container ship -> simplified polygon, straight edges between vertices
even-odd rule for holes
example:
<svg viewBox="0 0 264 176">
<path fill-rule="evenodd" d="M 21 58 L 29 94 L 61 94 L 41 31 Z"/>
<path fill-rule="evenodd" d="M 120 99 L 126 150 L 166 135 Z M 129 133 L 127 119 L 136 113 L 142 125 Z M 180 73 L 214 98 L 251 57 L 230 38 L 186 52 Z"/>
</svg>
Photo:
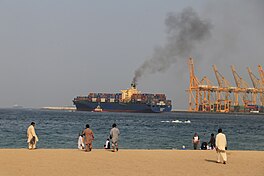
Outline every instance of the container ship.
<svg viewBox="0 0 264 176">
<path fill-rule="evenodd" d="M 172 108 L 171 100 L 167 100 L 165 94 L 156 94 L 142 93 L 136 89 L 136 84 L 132 83 L 130 88 L 125 90 L 121 90 L 121 93 L 112 93 L 114 94 L 106 93 L 89 93 L 88 96 L 78 96 L 74 98 L 73 103 L 78 111 L 90 111 L 99 112 L 95 110 L 100 109 L 99 113 L 100 112 L 132 112 L 149 113 L 170 112 Z"/>
</svg>

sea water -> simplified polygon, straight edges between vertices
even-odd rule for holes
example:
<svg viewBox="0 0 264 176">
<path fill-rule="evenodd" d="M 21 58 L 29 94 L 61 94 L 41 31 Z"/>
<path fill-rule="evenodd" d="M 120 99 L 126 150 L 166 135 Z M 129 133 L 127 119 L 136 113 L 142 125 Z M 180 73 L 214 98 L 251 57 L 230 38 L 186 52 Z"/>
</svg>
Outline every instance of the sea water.
<svg viewBox="0 0 264 176">
<path fill-rule="evenodd" d="M 121 113 L 89 112 L 54 111 L 34 109 L 0 109 L 0 148 L 27 148 L 27 128 L 33 120 L 36 124 L 36 132 L 39 139 L 38 148 L 69 148 L 73 149 L 77 147 L 78 134 L 84 130 L 86 124 L 89 124 L 94 133 L 95 139 L 93 143 L 93 147 L 99 149 L 103 148 L 104 143 L 109 136 L 109 132 L 113 123 L 116 123 L 121 133 L 120 135 L 119 148 L 122 149 L 181 149 L 183 145 L 188 149 L 193 149 L 192 144 L 192 137 L 196 131 L 202 141 L 209 142 L 211 133 L 217 134 L 218 128 L 222 128 L 227 137 L 229 150 L 264 150 L 264 115 L 220 114 L 192 113 L 182 113 L 178 112 L 164 113 Z"/>
</svg>

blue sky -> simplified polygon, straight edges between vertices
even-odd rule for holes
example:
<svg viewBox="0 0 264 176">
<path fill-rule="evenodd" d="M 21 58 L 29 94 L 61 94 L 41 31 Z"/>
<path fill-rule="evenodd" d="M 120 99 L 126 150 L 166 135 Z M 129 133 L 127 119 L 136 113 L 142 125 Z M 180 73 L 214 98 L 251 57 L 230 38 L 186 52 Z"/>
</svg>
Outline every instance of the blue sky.
<svg viewBox="0 0 264 176">
<path fill-rule="evenodd" d="M 187 109 L 187 95 L 184 90 L 188 88 L 188 71 L 187 60 L 189 56 L 193 56 L 197 65 L 197 74 L 201 77 L 205 74 L 216 83 L 211 65 L 216 64 L 219 70 L 225 73 L 227 78 L 232 79 L 230 65 L 234 64 L 239 72 L 250 82 L 246 70 L 247 65 L 256 73 L 258 64 L 263 65 L 264 43 L 263 5 L 262 1 L 224 1 L 188 0 L 184 1 L 176 0 L 143 0 L 125 1 L 121 0 L 105 1 L 84 1 L 54 0 L 38 1 L 0 0 L 0 79 L 1 85 L 0 98 L 1 96 L 0 107 L 9 107 L 16 104 L 28 107 L 59 106 L 72 105 L 72 99 L 78 95 L 85 95 L 89 92 L 118 92 L 122 89 L 128 88 L 134 75 L 134 71 L 141 66 L 143 62 L 151 57 L 155 47 L 165 45 L 167 40 L 165 21 L 168 12 L 180 13 L 185 7 L 192 7 L 202 19 L 209 20 L 213 26 L 211 39 L 196 47 L 195 51 L 170 67 L 166 72 L 144 75 L 137 86 L 142 92 L 151 93 L 164 93 L 172 100 L 175 109 Z"/>
</svg>

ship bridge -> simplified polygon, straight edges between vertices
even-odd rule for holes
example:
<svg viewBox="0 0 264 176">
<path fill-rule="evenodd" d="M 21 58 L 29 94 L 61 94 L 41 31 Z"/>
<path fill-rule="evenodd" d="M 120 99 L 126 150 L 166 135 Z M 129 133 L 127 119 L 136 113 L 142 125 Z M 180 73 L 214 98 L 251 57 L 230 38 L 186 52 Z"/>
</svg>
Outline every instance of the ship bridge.
<svg viewBox="0 0 264 176">
<path fill-rule="evenodd" d="M 133 94 L 140 94 L 141 92 L 137 90 L 136 86 L 134 85 L 136 84 L 131 84 L 131 87 L 130 88 L 125 90 L 121 90 L 122 96 L 122 100 L 123 102 L 127 102 L 131 101 L 131 98 Z"/>
</svg>

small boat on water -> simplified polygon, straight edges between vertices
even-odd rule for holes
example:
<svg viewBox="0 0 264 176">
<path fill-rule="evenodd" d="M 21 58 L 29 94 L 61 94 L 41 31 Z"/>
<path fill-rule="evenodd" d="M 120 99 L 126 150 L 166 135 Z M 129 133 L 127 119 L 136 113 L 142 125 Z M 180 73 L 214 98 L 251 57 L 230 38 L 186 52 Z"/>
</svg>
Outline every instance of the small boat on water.
<svg viewBox="0 0 264 176">
<path fill-rule="evenodd" d="M 259 113 L 259 111 L 255 110 L 251 110 L 250 113 Z"/>
<path fill-rule="evenodd" d="M 100 106 L 99 104 L 93 111 L 94 112 L 102 112 L 103 110 Z"/>
</svg>

